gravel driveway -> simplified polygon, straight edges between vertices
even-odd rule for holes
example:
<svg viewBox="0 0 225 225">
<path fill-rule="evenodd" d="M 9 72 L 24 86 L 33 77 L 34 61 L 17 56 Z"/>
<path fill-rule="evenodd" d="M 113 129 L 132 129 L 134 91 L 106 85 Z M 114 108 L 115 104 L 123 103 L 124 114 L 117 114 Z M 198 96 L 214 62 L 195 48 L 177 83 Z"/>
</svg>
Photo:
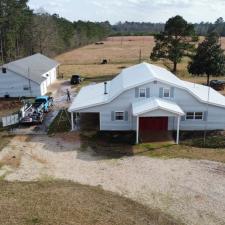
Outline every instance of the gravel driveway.
<svg viewBox="0 0 225 225">
<path fill-rule="evenodd" d="M 205 161 L 199 161 L 176 159 L 165 160 L 161 159 L 155 159 L 144 157 L 126 157 L 119 159 L 108 159 L 99 157 L 90 149 L 86 151 L 80 151 L 80 145 L 79 138 L 75 135 L 74 141 L 70 142 L 57 137 L 50 138 L 46 136 L 37 136 L 32 138 L 28 141 L 21 141 L 19 137 L 14 138 L 11 142 L 0 154 L 0 158 L 16 156 L 16 158 L 21 158 L 21 163 L 18 169 L 10 169 L 6 165 L 0 170 L 0 174 L 9 171 L 5 178 L 10 181 L 20 180 L 21 181 L 28 181 L 42 179 L 54 179 L 52 178 L 66 179 L 85 184 L 97 186 L 98 185 L 107 190 L 115 192 L 149 206 L 153 208 L 159 208 L 163 211 L 191 225 L 225 225 L 225 165 L 220 163 Z"/>
</svg>

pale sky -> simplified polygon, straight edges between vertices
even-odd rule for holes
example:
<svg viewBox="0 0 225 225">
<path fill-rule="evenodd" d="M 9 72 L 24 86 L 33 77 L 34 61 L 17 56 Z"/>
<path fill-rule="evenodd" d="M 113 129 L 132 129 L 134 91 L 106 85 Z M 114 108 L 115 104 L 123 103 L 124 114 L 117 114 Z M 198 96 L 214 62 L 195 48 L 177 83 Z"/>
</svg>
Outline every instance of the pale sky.
<svg viewBox="0 0 225 225">
<path fill-rule="evenodd" d="M 166 22 L 171 17 L 177 15 L 182 15 L 188 22 L 198 22 L 205 21 L 214 22 L 219 17 L 223 17 L 225 20 L 225 0 L 29 0 L 29 6 L 33 9 L 37 9 L 43 7 L 48 12 L 52 14 L 55 13 L 72 21 L 82 20 L 99 21 L 109 21 L 113 24 L 119 21 L 152 22 Z"/>
</svg>

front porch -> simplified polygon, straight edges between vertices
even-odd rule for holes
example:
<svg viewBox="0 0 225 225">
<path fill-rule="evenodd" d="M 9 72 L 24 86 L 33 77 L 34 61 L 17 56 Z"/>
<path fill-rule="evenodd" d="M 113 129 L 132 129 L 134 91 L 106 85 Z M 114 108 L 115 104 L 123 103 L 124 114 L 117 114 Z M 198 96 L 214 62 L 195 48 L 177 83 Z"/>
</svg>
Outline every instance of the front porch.
<svg viewBox="0 0 225 225">
<path fill-rule="evenodd" d="M 179 144 L 180 124 L 181 116 L 185 115 L 184 114 L 183 110 L 174 102 L 156 98 L 150 100 L 138 102 L 132 104 L 132 111 L 133 115 L 136 119 L 136 144 L 139 144 L 140 140 L 144 138 L 148 137 L 148 140 L 155 138 L 161 141 L 165 139 L 165 138 L 170 139 L 169 135 L 169 131 L 171 131 L 174 129 L 169 129 L 169 118 L 173 118 L 176 122 L 176 144 Z"/>
</svg>

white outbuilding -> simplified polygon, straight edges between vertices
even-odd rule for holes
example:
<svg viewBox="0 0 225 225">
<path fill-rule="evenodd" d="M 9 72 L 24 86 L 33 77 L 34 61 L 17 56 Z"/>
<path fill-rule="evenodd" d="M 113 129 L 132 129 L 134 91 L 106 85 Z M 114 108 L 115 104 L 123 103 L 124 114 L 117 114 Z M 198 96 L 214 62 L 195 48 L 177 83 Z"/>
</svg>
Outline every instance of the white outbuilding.
<svg viewBox="0 0 225 225">
<path fill-rule="evenodd" d="M 0 69 L 0 97 L 34 97 L 44 95 L 48 92 L 48 86 L 55 82 L 57 78 L 57 70 L 59 63 L 43 55 L 38 53 L 31 56 L 14 61 L 4 65 Z"/>
</svg>

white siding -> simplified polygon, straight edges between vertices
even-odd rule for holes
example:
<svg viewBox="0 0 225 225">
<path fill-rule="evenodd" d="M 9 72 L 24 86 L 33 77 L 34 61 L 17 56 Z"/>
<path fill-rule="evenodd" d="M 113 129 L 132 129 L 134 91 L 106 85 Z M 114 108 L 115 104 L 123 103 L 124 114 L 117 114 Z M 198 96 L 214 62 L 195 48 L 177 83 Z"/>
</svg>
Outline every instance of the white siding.
<svg viewBox="0 0 225 225">
<path fill-rule="evenodd" d="M 0 97 L 4 97 L 7 93 L 8 95 L 9 93 L 10 97 L 20 97 L 24 96 L 27 97 L 31 97 L 41 95 L 41 90 L 40 85 L 32 81 L 28 82 L 30 81 L 24 77 L 17 74 L 8 70 L 7 69 L 7 73 L 3 74 L 0 70 Z M 24 90 L 24 86 L 30 86 L 31 88 L 31 90 Z"/>
<path fill-rule="evenodd" d="M 133 102 L 141 100 L 135 97 L 135 89 L 131 89 L 123 93 L 111 102 L 107 104 L 102 105 L 83 110 L 80 110 L 80 112 L 100 112 L 101 130 L 136 130 L 136 118 L 132 116 L 132 110 L 131 106 Z M 222 108 L 215 106 L 210 105 L 209 110 L 207 122 L 202 120 L 192 121 L 182 121 L 180 126 L 181 130 L 204 130 L 207 123 L 207 129 L 211 130 L 220 129 L 225 130 L 225 108 Z M 169 99 L 174 101 L 182 108 L 184 112 L 203 112 L 207 111 L 207 104 L 202 103 L 185 90 L 177 88 L 174 88 L 174 98 Z M 177 122 L 177 118 L 172 115 L 173 114 L 163 112 L 160 110 L 154 112 L 143 115 L 144 116 L 169 116 L 169 120 L 168 124 L 169 130 L 176 130 Z M 150 97 L 159 97 L 159 90 L 161 87 L 166 88 L 172 88 L 171 86 L 158 82 L 155 84 L 153 82 L 139 87 L 144 88 L 150 88 Z M 121 122 L 111 120 L 111 111 L 129 111 L 129 120 Z"/>
<path fill-rule="evenodd" d="M 41 76 L 45 78 L 46 78 L 46 85 L 47 87 L 55 82 L 56 78 L 57 78 L 56 73 L 57 75 L 57 68 L 54 68 L 52 69 L 46 73 Z"/>
<path fill-rule="evenodd" d="M 12 97 L 23 97 L 21 96 L 30 97 L 34 97 L 46 94 L 48 91 L 47 89 L 49 85 L 51 85 L 56 79 L 57 68 L 54 68 L 51 70 L 43 76 L 44 78 L 47 74 L 49 75 L 47 79 L 40 84 L 30 80 L 30 81 L 26 78 L 22 76 L 11 71 L 7 70 L 7 73 L 3 74 L 1 70 L 0 72 L 0 97 L 4 97 L 7 93 L 8 94 Z M 29 90 L 24 90 L 24 86 L 31 86 L 31 91 Z"/>
</svg>

